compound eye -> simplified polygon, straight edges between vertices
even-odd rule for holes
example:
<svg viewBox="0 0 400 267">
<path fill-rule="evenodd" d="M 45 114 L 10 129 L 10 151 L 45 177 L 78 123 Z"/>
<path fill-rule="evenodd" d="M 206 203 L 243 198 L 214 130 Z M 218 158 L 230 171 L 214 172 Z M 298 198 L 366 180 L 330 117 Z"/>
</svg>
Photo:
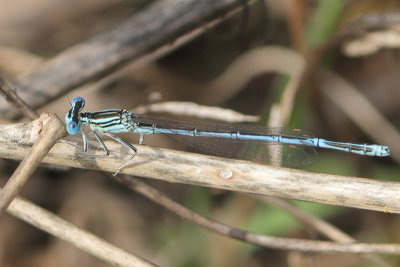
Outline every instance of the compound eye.
<svg viewBox="0 0 400 267">
<path fill-rule="evenodd" d="M 73 107 L 77 105 L 78 104 L 82 105 L 81 106 L 82 109 L 85 104 L 85 100 L 81 97 L 76 97 L 72 99 L 71 102 L 71 106 L 73 106 Z"/>
<path fill-rule="evenodd" d="M 78 133 L 80 129 L 79 125 L 75 122 L 73 121 L 71 121 L 67 123 L 66 128 L 67 132 L 72 135 L 74 135 Z"/>
</svg>

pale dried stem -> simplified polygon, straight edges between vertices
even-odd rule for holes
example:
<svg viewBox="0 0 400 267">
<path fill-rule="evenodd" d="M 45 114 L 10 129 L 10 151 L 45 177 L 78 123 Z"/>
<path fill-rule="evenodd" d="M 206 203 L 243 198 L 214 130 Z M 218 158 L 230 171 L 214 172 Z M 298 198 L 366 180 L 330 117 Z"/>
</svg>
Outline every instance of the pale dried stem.
<svg viewBox="0 0 400 267">
<path fill-rule="evenodd" d="M 115 178 L 119 181 L 127 185 L 134 190 L 144 195 L 157 203 L 170 210 L 182 217 L 199 225 L 207 229 L 223 235 L 250 243 L 265 247 L 289 250 L 295 250 L 305 252 L 323 252 L 346 253 L 352 253 L 356 254 L 377 252 L 381 253 L 396 254 L 400 253 L 400 244 L 377 244 L 355 243 L 350 241 L 346 243 L 338 243 L 323 241 L 307 240 L 301 239 L 283 238 L 260 235 L 245 231 L 225 225 L 203 216 L 192 211 L 180 204 L 174 201 L 159 191 L 147 185 L 135 178 L 125 175 Z"/>
<path fill-rule="evenodd" d="M 4 188 L 0 193 L 0 216 L 4 213 L 8 206 L 17 195 L 44 157 L 55 143 L 57 139 L 59 139 L 66 135 L 64 124 L 53 114 L 44 114 L 38 119 L 41 126 L 39 137 L 33 146 L 30 152 L 26 154 L 26 155 L 21 163 L 8 181 Z"/>
<path fill-rule="evenodd" d="M 400 213 L 400 183 L 334 175 L 308 172 L 300 170 L 283 168 L 253 163 L 248 161 L 223 158 L 137 145 L 138 154 L 130 161 L 130 165 L 121 170 L 122 173 L 173 182 L 218 188 L 235 191 L 259 194 L 336 205 L 396 213 Z M 107 157 L 92 158 L 83 156 L 73 160 L 77 152 L 73 146 L 59 143 L 55 145 L 44 159 L 43 162 L 57 165 L 88 169 L 95 169 L 113 173 L 122 164 L 131 157 L 131 153 L 119 144 L 106 140 L 106 144 L 112 154 Z M 2 131 L 0 131 L 0 157 L 21 160 L 31 148 L 20 144 L 26 142 L 22 139 L 17 143 L 12 143 L 2 138 Z M 95 149 L 91 146 L 92 152 L 103 154 L 103 150 L 99 147 Z M 14 131 L 10 128 L 14 125 L 8 125 L 7 132 Z M 232 173 L 228 178 L 225 173 Z M 14 130 L 21 126 L 17 124 Z"/>
<path fill-rule="evenodd" d="M 242 122 L 256 122 L 261 118 L 258 116 L 250 115 L 246 115 L 235 111 L 230 109 L 214 106 L 210 106 L 200 105 L 192 102 L 174 101 L 165 102 L 142 106 L 136 107 L 132 112 L 139 114 L 152 112 L 161 113 L 166 113 L 171 114 L 177 116 L 187 116 L 205 119 L 216 120 L 227 122 L 235 123 Z"/>
<path fill-rule="evenodd" d="M 86 252 L 114 266 L 155 266 L 155 265 L 141 258 L 112 245 L 97 237 L 90 233 L 80 229 L 68 222 L 58 217 L 52 213 L 31 203 L 30 202 L 17 197 L 11 204 L 7 212 L 20 219 L 42 230 L 68 242 Z"/>
</svg>

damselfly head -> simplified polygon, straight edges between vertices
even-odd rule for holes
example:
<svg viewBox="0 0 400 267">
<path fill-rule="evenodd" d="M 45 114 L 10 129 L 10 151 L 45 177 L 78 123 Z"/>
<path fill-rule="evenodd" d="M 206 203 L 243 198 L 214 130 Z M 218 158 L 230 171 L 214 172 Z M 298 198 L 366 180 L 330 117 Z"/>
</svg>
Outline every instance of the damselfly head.
<svg viewBox="0 0 400 267">
<path fill-rule="evenodd" d="M 69 134 L 73 135 L 78 133 L 80 129 L 80 121 L 79 116 L 80 118 L 80 112 L 83 108 L 85 104 L 85 100 L 81 97 L 76 97 L 71 100 L 71 109 L 66 113 L 65 118 L 66 125 L 66 129 Z"/>
<path fill-rule="evenodd" d="M 388 146 L 382 146 L 380 152 L 378 156 L 390 156 L 390 150 Z"/>
</svg>

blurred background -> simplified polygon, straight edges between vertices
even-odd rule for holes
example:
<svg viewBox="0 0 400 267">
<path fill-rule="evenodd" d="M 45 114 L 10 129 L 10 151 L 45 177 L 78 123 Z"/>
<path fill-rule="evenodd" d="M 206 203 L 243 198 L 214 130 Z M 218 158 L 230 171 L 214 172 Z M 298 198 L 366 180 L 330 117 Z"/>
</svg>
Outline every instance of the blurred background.
<svg viewBox="0 0 400 267">
<path fill-rule="evenodd" d="M 320 149 L 318 161 L 303 169 L 324 173 L 397 181 L 400 176 L 399 158 L 400 92 L 400 2 L 393 0 L 362 0 L 340 1 L 295 0 L 273 1 L 254 1 L 196 39 L 153 61 L 131 69 L 129 62 L 115 73 L 75 89 L 40 107 L 39 112 L 54 112 L 62 119 L 70 107 L 69 100 L 79 95 L 86 99 L 86 111 L 114 108 L 134 109 L 141 106 L 169 101 L 187 101 L 206 106 L 216 106 L 259 117 L 261 124 L 300 128 L 326 139 L 347 142 L 388 144 L 393 152 L 390 158 L 371 158 Z M 139 195 L 128 190 L 102 173 L 78 169 L 63 169 L 43 166 L 22 190 L 24 197 L 114 244 L 163 266 L 322 266 L 374 266 L 367 259 L 352 255 L 307 254 L 261 248 L 214 234 L 188 222 Z M 12 82 L 32 73 L 47 60 L 144 10 L 155 1 L 109 1 L 1 0 L 0 5 L 0 75 Z M 150 180 L 145 181 L 194 211 L 226 224 L 256 233 L 295 238 L 324 239 L 314 230 L 304 226 L 284 210 L 244 194 Z M 1 217 L 0 238 L 0 266 L 108 266 L 96 258 L 9 215 Z M 294 201 L 290 201 L 293 205 L 332 224 L 361 242 L 398 243 L 400 239 L 400 217 L 393 214 Z M 0 160 L 0 180 L 2 187 L 18 165 L 14 160 Z M 145 138 L 147 146 L 184 147 L 165 137 Z M 394 267 L 400 263 L 396 257 L 381 256 Z M 278 120 L 272 111 L 277 105 L 280 109 Z M 138 141 L 127 135 L 126 140 Z"/>
</svg>

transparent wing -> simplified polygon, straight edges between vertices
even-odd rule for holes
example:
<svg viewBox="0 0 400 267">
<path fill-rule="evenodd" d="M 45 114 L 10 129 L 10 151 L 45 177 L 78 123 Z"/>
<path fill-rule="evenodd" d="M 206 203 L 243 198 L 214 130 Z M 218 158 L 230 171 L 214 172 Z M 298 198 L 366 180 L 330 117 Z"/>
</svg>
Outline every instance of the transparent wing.
<svg viewBox="0 0 400 267">
<path fill-rule="evenodd" d="M 289 167 L 298 167 L 311 164 L 318 156 L 314 147 L 302 145 L 291 145 L 269 142 L 231 139 L 225 138 L 205 137 L 171 134 L 167 134 L 179 141 L 207 154 L 232 158 L 252 160 L 256 162 Z M 175 118 L 170 118 L 147 115 L 138 115 L 132 119 L 135 122 L 153 125 L 156 127 L 167 129 L 196 129 L 199 131 L 222 132 L 237 132 L 261 135 L 277 135 L 305 137 L 314 138 L 312 134 L 296 129 L 277 128 L 265 127 L 247 124 L 233 124 L 221 122 L 192 120 L 186 120 Z"/>
<path fill-rule="evenodd" d="M 272 165 L 290 167 L 298 167 L 308 165 L 315 161 L 318 157 L 317 151 L 313 147 L 307 146 L 289 145 L 277 143 L 270 143 L 254 141 L 240 141 L 232 139 L 201 137 L 193 137 L 178 135 L 170 135 L 171 137 L 204 153 L 224 157 L 249 160 L 260 163 L 264 163 Z"/>
</svg>

